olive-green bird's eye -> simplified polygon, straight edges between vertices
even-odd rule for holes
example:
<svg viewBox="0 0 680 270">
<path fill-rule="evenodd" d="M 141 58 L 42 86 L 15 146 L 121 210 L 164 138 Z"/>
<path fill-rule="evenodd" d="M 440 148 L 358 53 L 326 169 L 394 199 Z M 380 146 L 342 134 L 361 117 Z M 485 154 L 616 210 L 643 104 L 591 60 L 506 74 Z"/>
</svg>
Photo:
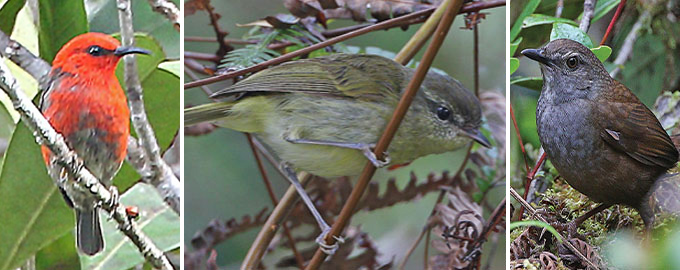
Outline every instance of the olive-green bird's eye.
<svg viewBox="0 0 680 270">
<path fill-rule="evenodd" d="M 437 115 L 437 117 L 441 120 L 448 120 L 451 115 L 451 110 L 443 106 L 439 106 L 436 111 Z"/>
</svg>

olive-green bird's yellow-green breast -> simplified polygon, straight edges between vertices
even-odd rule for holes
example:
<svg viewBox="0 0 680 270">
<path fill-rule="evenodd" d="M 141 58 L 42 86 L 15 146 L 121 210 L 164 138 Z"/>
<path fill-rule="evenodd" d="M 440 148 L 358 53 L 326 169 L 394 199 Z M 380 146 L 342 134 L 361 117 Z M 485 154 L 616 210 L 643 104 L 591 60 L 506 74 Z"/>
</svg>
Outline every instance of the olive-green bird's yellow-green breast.
<svg viewBox="0 0 680 270">
<path fill-rule="evenodd" d="M 351 143 L 375 144 L 382 133 L 414 71 L 386 58 L 370 55 L 336 54 L 329 56 L 291 62 L 265 70 L 213 95 L 216 98 L 239 96 L 234 101 L 218 102 L 190 108 L 185 111 L 185 124 L 189 125 L 201 122 L 209 121 L 223 127 L 254 134 L 260 138 L 284 161 L 301 170 L 324 177 L 351 176 L 359 174 L 366 163 L 366 159 L 360 150 L 332 146 L 291 143 L 288 139 L 299 139 Z M 475 96 L 457 81 L 447 76 L 429 72 L 388 150 L 392 165 L 408 162 L 422 156 L 455 150 L 471 142 L 470 138 L 461 133 L 477 134 L 481 121 L 481 108 Z"/>
</svg>

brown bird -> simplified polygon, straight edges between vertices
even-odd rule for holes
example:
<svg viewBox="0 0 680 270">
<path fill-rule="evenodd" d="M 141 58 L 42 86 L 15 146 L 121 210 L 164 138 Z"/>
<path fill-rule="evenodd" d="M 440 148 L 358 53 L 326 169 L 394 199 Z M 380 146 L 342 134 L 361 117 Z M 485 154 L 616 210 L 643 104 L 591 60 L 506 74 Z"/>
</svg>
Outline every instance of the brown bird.
<svg viewBox="0 0 680 270">
<path fill-rule="evenodd" d="M 614 204 L 623 204 L 636 208 L 643 220 L 648 233 L 651 229 L 655 218 L 648 199 L 648 193 L 658 178 L 676 164 L 679 154 L 668 135 L 652 112 L 625 86 L 611 77 L 596 56 L 586 47 L 575 41 L 558 38 L 539 49 L 525 49 L 522 54 L 540 63 L 544 82 L 537 108 L 537 128 L 540 141 L 548 157 L 563 178 L 574 188 L 601 205 L 571 222 L 568 227 L 571 234 L 586 219 Z"/>
</svg>

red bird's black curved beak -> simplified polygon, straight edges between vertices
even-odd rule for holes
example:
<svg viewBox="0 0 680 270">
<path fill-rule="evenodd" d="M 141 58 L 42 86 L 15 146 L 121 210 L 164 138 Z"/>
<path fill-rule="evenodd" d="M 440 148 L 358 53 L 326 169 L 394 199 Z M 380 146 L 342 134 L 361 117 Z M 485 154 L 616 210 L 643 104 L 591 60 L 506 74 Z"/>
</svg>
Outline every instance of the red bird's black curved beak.
<svg viewBox="0 0 680 270">
<path fill-rule="evenodd" d="M 151 52 L 147 50 L 141 48 L 128 46 L 120 46 L 114 50 L 114 55 L 122 57 L 122 56 L 130 54 L 144 54 L 148 55 L 152 53 Z"/>
</svg>

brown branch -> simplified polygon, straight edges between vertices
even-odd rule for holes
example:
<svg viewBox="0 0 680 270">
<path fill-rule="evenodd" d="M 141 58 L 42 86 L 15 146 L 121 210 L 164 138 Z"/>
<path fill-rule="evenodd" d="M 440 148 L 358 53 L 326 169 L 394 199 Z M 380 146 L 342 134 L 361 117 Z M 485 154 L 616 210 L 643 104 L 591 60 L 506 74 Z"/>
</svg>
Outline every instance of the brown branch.
<svg viewBox="0 0 680 270">
<path fill-rule="evenodd" d="M 377 144 L 375 148 L 374 153 L 378 159 L 382 160 L 387 149 L 402 121 L 425 76 L 445 38 L 456 16 L 462 5 L 462 0 L 453 0 L 453 3 L 448 7 L 437 28 L 436 32 L 413 76 L 399 102 L 392 117 Z M 335 242 L 334 235 L 340 235 L 348 222 L 361 196 L 364 192 L 369 182 L 376 170 L 375 166 L 371 162 L 367 162 L 362 173 L 347 202 L 344 206 L 339 216 L 325 240 L 326 244 L 333 245 Z M 310 270 L 317 269 L 327 255 L 319 247 L 306 269 Z"/>
<path fill-rule="evenodd" d="M 434 8 L 427 9 L 384 21 L 376 24 L 366 24 L 352 28 L 349 32 L 316 44 L 258 64 L 247 68 L 208 78 L 201 80 L 187 83 L 183 86 L 185 90 L 199 86 L 208 84 L 228 79 L 264 69 L 269 66 L 282 63 L 291 59 L 334 44 L 369 32 L 402 26 L 412 20 L 419 20 L 424 21 L 426 17 L 436 9 Z M 468 5 L 458 13 L 472 12 L 506 5 L 505 0 L 497 0 L 493 1 L 476 2 Z"/>
</svg>

